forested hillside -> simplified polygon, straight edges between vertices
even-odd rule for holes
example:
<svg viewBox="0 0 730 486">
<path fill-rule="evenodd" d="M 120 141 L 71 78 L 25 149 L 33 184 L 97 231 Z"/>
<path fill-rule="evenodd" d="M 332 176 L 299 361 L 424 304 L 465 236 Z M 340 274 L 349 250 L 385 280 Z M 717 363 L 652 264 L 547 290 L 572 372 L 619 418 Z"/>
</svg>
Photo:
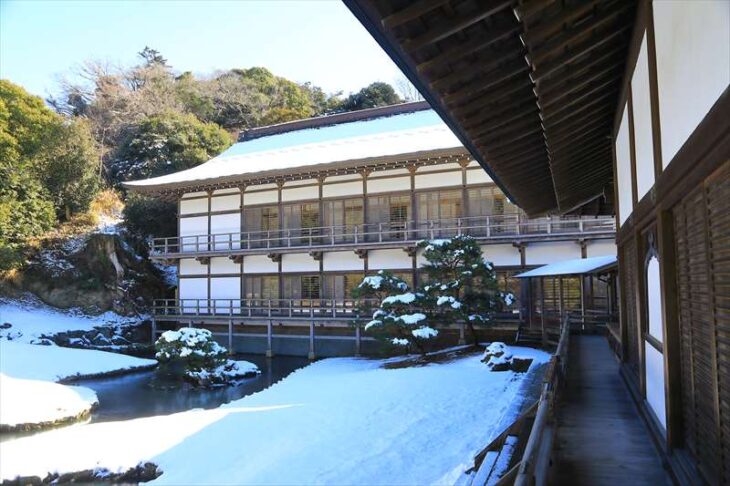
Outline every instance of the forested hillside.
<svg viewBox="0 0 730 486">
<path fill-rule="evenodd" d="M 118 196 L 125 202 L 126 229 L 139 236 L 172 234 L 175 230 L 172 205 L 124 193 L 119 186 L 122 181 L 161 175 L 195 166 L 215 156 L 233 143 L 238 132 L 248 128 L 326 114 L 398 103 L 404 101 L 388 83 L 376 82 L 346 97 L 339 93 L 329 94 L 310 83 L 300 84 L 276 75 L 262 67 L 235 69 L 203 76 L 187 72 L 177 72 L 159 52 L 146 47 L 139 55 L 138 65 L 122 68 L 98 62 L 85 62 L 70 80 L 61 81 L 57 93 L 44 102 L 8 80 L 0 80 L 0 271 L 20 267 L 35 241 L 57 227 L 94 225 L 96 216 L 88 211 L 95 199 L 98 206 Z M 413 90 L 402 89 L 405 99 Z"/>
</svg>

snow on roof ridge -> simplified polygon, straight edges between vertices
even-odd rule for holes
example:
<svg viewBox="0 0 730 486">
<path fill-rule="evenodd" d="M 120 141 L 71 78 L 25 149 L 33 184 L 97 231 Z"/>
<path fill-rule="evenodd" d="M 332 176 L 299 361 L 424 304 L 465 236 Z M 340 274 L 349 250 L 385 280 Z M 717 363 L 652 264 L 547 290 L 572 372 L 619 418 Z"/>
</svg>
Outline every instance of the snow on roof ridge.
<svg viewBox="0 0 730 486">
<path fill-rule="evenodd" d="M 332 114 L 296 120 L 244 130 L 239 135 L 238 142 L 243 142 L 267 136 L 276 135 L 304 129 L 319 128 L 345 123 L 354 122 L 432 109 L 429 103 L 425 101 L 416 101 L 359 110 Z"/>
</svg>

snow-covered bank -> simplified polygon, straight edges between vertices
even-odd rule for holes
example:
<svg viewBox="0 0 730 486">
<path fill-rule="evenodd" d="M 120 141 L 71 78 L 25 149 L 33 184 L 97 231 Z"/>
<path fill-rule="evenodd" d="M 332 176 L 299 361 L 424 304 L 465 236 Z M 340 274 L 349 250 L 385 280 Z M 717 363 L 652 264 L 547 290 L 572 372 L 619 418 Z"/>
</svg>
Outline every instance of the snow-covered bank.
<svg viewBox="0 0 730 486">
<path fill-rule="evenodd" d="M 37 342 L 44 336 L 51 336 L 55 334 L 70 331 L 90 331 L 96 327 L 128 325 L 135 323 L 139 319 L 121 316 L 113 312 L 106 312 L 97 316 L 89 316 L 76 309 L 62 310 L 44 304 L 37 299 L 29 296 L 22 300 L 6 299 L 0 298 L 0 325 L 6 326 L 0 329 L 0 341 L 5 339 L 25 343 Z"/>
<path fill-rule="evenodd" d="M 0 340 L 0 372 L 15 378 L 51 381 L 67 381 L 83 377 L 90 377 L 129 371 L 146 369 L 156 366 L 156 360 L 138 358 L 109 352 L 76 349 L 53 346 L 32 345 Z"/>
<path fill-rule="evenodd" d="M 46 381 L 18 379 L 0 373 L 0 431 L 27 430 L 44 428 L 79 419 L 87 415 L 98 403 L 96 393 L 88 388 L 77 386 L 67 386 Z"/>
<path fill-rule="evenodd" d="M 0 430 L 25 430 L 42 428 L 67 422 L 88 415 L 97 403 L 96 395 L 92 390 L 83 387 L 62 385 L 53 382 L 146 369 L 156 366 L 156 361 L 106 352 L 27 344 L 12 341 L 0 340 Z"/>
<path fill-rule="evenodd" d="M 473 459 L 474 454 L 500 432 L 497 428 L 503 416 L 513 414 L 522 401 L 518 391 L 526 375 L 509 371 L 491 373 L 477 355 L 426 366 L 386 369 L 379 360 L 338 358 L 320 361 L 296 372 L 271 388 L 214 410 L 198 410 L 170 415 L 125 421 L 74 426 L 0 444 L 0 480 L 103 468 L 113 472 L 125 471 L 147 461 L 155 462 L 163 473 L 156 482 L 171 484 L 242 484 L 302 484 L 325 483 L 350 484 L 415 484 L 452 483 Z M 548 360 L 549 354 L 526 348 L 512 348 L 516 355 L 534 358 L 532 369 Z"/>
</svg>

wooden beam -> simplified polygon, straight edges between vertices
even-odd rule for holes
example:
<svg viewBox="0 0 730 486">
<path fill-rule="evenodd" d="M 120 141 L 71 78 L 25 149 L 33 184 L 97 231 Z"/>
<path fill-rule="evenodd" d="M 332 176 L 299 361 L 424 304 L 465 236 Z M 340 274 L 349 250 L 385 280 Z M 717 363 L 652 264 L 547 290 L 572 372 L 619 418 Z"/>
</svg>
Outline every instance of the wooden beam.
<svg viewBox="0 0 730 486">
<path fill-rule="evenodd" d="M 498 104 L 502 104 L 506 99 L 523 90 L 525 95 L 519 97 L 522 99 L 531 95 L 533 103 L 536 103 L 536 98 L 532 90 L 532 84 L 527 76 L 524 79 L 516 79 L 514 83 L 506 84 L 498 88 L 491 89 L 486 92 L 474 97 L 462 106 L 456 106 L 450 110 L 456 117 L 460 117 L 474 113 L 481 113 L 481 111 Z M 506 106 L 510 107 L 514 104 L 510 102 Z"/>
<path fill-rule="evenodd" d="M 437 67 L 453 63 L 469 55 L 484 49 L 502 40 L 518 34 L 521 30 L 519 26 L 515 23 L 511 23 L 505 27 L 496 28 L 483 36 L 466 43 L 456 44 L 453 46 L 445 49 L 437 55 L 427 60 L 417 64 L 416 68 L 419 73 L 424 73 Z"/>
<path fill-rule="evenodd" d="M 562 88 L 566 84 L 568 84 L 579 75 L 587 73 L 591 73 L 601 69 L 605 66 L 612 64 L 621 66 L 625 65 L 623 55 L 624 49 L 622 46 L 609 49 L 602 53 L 594 53 L 576 62 L 567 64 L 555 74 L 547 79 L 536 80 L 536 87 L 539 92 L 547 94 L 550 90 Z"/>
<path fill-rule="evenodd" d="M 540 108 L 545 109 L 551 105 L 565 98 L 574 94 L 587 86 L 594 85 L 605 78 L 613 79 L 622 77 L 623 71 L 623 66 L 614 64 L 606 67 L 597 71 L 589 72 L 577 79 L 567 79 L 564 85 L 548 91 L 537 89 Z"/>
<path fill-rule="evenodd" d="M 571 110 L 577 104 L 584 100 L 602 92 L 618 92 L 618 82 L 620 81 L 622 73 L 615 73 L 614 75 L 599 84 L 586 86 L 576 93 L 573 93 L 570 100 L 565 101 L 553 109 L 541 108 L 543 120 L 548 121 L 567 110 Z"/>
<path fill-rule="evenodd" d="M 445 91 L 450 91 L 448 88 L 455 83 L 466 80 L 471 82 L 475 78 L 487 77 L 503 63 L 510 60 L 521 59 L 524 55 L 525 51 L 522 46 L 515 46 L 514 48 L 494 54 L 488 61 L 474 60 L 469 69 L 460 69 L 456 68 L 452 73 L 430 81 L 430 86 L 438 92 Z"/>
<path fill-rule="evenodd" d="M 504 118 L 501 118 L 491 123 L 485 123 L 481 125 L 476 129 L 468 131 L 469 135 L 476 139 L 480 135 L 490 134 L 499 129 L 513 125 L 515 122 L 526 119 L 533 120 L 539 123 L 539 111 L 537 106 L 532 106 L 532 108 L 526 111 L 518 112 Z"/>
<path fill-rule="evenodd" d="M 405 23 L 415 19 L 449 2 L 451 0 L 421 0 L 410 4 L 404 8 L 385 17 L 381 23 L 384 28 L 390 30 Z"/>
<path fill-rule="evenodd" d="M 554 126 L 572 118 L 581 113 L 595 106 L 603 103 L 608 99 L 613 100 L 617 94 L 617 89 L 605 92 L 592 100 L 580 106 L 575 108 L 568 113 L 562 116 L 548 120 L 542 120 L 547 124 Z"/>
<path fill-rule="evenodd" d="M 437 25 L 431 26 L 422 34 L 413 38 L 404 40 L 401 44 L 402 49 L 412 54 L 415 51 L 451 36 L 458 32 L 499 12 L 511 6 L 511 0 L 486 0 L 488 1 L 480 3 L 483 7 L 474 12 L 464 13 L 448 19 L 446 19 Z"/>
<path fill-rule="evenodd" d="M 530 26 L 521 36 L 522 40 L 527 44 L 534 44 L 538 42 L 542 42 L 547 38 L 555 35 L 562 31 L 569 25 L 573 23 L 581 17 L 594 10 L 597 5 L 606 0 L 591 0 L 572 7 L 563 9 L 557 14 L 549 18 L 542 21 L 535 27 Z"/>
<path fill-rule="evenodd" d="M 479 79 L 461 86 L 456 92 L 443 96 L 444 102 L 448 104 L 464 102 L 472 99 L 475 93 L 483 92 L 500 85 L 518 76 L 522 76 L 526 77 L 529 67 L 524 60 L 519 59 L 498 71 L 489 79 Z"/>
</svg>

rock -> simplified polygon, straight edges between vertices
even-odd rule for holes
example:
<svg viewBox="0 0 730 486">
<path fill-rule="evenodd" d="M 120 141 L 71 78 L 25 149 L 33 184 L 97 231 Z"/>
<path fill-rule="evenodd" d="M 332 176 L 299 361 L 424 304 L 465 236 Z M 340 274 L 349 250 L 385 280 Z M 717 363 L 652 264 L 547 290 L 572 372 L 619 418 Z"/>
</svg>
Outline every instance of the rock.
<svg viewBox="0 0 730 486">
<path fill-rule="evenodd" d="M 0 329 L 8 329 L 13 326 L 12 325 L 11 323 L 6 322 L 2 324 L 0 324 Z"/>
<path fill-rule="evenodd" d="M 511 367 L 512 370 L 516 372 L 527 372 L 533 360 L 528 358 L 513 357 Z"/>
</svg>

